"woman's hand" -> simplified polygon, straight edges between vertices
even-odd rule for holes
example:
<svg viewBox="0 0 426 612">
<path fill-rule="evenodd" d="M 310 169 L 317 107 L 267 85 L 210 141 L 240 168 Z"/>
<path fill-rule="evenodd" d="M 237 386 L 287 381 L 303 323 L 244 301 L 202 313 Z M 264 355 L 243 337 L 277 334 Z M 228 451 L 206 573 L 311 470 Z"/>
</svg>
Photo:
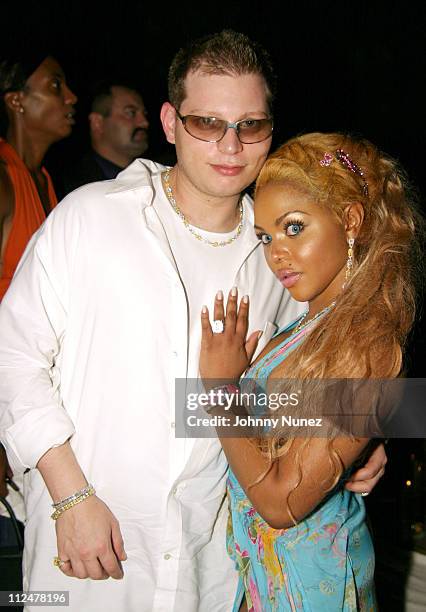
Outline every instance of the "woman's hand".
<svg viewBox="0 0 426 612">
<path fill-rule="evenodd" d="M 249 296 L 244 296 L 238 309 L 238 293 L 235 286 L 229 294 L 226 306 L 226 315 L 223 295 L 220 290 L 216 296 L 214 306 L 214 320 L 222 321 L 224 325 L 223 333 L 213 333 L 209 318 L 209 313 L 207 307 L 203 307 L 201 316 L 202 334 L 200 358 L 200 372 L 202 379 L 213 379 L 217 381 L 224 379 L 228 382 L 238 380 L 250 363 L 256 348 L 261 332 L 253 332 L 246 342 L 248 327 L 249 303 Z"/>
</svg>

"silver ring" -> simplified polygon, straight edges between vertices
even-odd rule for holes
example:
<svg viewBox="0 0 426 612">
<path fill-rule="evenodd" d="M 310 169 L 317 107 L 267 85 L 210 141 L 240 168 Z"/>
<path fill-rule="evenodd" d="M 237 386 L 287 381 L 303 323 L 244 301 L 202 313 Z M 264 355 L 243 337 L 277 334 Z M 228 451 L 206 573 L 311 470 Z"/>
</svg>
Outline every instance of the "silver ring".
<svg viewBox="0 0 426 612">
<path fill-rule="evenodd" d="M 214 320 L 213 323 L 212 327 L 213 333 L 219 334 L 224 332 L 224 324 L 223 320 Z"/>
<path fill-rule="evenodd" d="M 361 492 L 361 496 L 364 497 L 368 496 L 369 494 L 368 490 L 367 492 Z"/>
</svg>

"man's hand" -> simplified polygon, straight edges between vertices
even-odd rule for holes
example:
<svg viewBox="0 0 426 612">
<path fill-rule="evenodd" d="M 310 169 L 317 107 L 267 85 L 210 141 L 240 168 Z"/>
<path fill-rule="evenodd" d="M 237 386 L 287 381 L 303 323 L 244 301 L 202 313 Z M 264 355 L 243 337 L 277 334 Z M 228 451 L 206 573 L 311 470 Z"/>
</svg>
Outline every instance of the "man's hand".
<svg viewBox="0 0 426 612">
<path fill-rule="evenodd" d="M 385 472 L 385 466 L 387 462 L 387 458 L 384 445 L 380 444 L 371 454 L 365 466 L 357 470 L 348 481 L 345 488 L 356 493 L 368 493 L 369 495 Z"/>
<path fill-rule="evenodd" d="M 67 576 L 80 578 L 105 579 L 110 577 L 118 579 L 123 577 L 121 562 L 127 559 L 118 522 L 107 506 L 95 494 L 60 514 L 56 522 L 56 528 L 58 547 L 59 567 Z M 89 485 L 79 465 L 68 441 L 61 445 L 50 449 L 39 460 L 37 466 L 48 488 L 53 500 L 57 502 Z"/>
<path fill-rule="evenodd" d="M 12 472 L 8 463 L 6 453 L 3 446 L 0 443 L 0 496 L 5 498 L 8 494 L 8 489 L 6 481 L 6 478 L 12 478 Z"/>
<path fill-rule="evenodd" d="M 56 521 L 56 529 L 58 545 L 58 556 L 61 561 L 60 569 L 68 576 L 82 579 L 89 578 L 96 580 L 106 579 L 110 577 L 120 580 L 123 576 L 121 562 L 127 559 L 118 522 L 105 503 L 95 496 L 91 496 L 63 513 Z"/>
</svg>

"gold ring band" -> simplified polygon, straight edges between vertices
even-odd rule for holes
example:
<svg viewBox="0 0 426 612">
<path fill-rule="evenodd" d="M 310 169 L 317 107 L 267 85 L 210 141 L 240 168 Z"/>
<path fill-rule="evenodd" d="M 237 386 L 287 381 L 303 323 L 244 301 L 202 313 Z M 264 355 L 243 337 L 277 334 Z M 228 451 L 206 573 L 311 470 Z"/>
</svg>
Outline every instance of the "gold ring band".
<svg viewBox="0 0 426 612">
<path fill-rule="evenodd" d="M 66 563 L 70 562 L 68 561 L 70 560 L 62 560 L 57 556 L 55 556 L 53 560 L 53 564 L 55 567 L 59 567 L 59 568 Z"/>
</svg>

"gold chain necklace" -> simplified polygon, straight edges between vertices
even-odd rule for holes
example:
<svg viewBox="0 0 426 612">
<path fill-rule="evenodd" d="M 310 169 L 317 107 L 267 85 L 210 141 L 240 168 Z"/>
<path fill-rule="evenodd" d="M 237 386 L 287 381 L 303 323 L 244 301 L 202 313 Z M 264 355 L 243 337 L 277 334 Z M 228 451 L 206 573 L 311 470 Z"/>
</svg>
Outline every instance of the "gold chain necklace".
<svg viewBox="0 0 426 612">
<path fill-rule="evenodd" d="M 162 178 L 166 195 L 172 207 L 182 221 L 184 225 L 193 236 L 198 240 L 215 247 L 221 247 L 229 245 L 239 237 L 241 233 L 243 225 L 243 206 L 241 201 L 239 205 L 240 221 L 234 235 L 230 238 L 224 241 L 211 241 L 198 234 L 190 225 L 184 214 L 180 209 L 174 197 L 172 188 L 170 184 L 170 170 L 168 169 L 162 173 Z"/>
<path fill-rule="evenodd" d="M 337 301 L 333 301 L 333 302 L 324 308 L 320 311 L 314 316 L 310 319 L 306 321 L 305 320 L 309 312 L 308 310 L 303 314 L 299 322 L 295 328 L 292 333 L 295 334 L 302 330 L 304 328 L 312 323 L 322 315 L 329 311 L 329 310 L 335 306 L 336 302 Z"/>
</svg>

